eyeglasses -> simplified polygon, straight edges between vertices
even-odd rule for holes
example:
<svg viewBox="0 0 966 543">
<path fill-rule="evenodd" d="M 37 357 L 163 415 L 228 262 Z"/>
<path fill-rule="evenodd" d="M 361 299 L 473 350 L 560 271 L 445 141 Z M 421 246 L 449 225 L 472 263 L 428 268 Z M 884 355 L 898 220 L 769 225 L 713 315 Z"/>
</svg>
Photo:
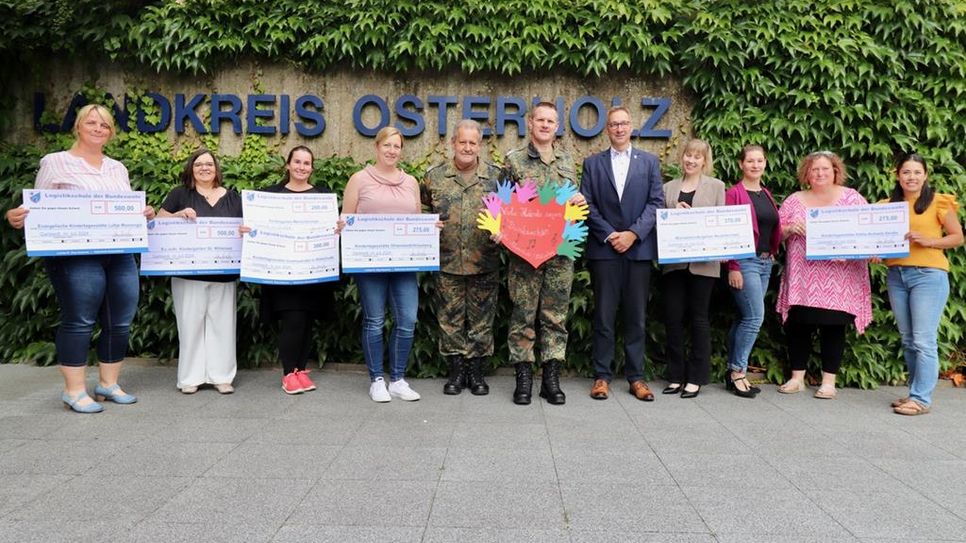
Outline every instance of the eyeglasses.
<svg viewBox="0 0 966 543">
<path fill-rule="evenodd" d="M 622 121 L 620 122 L 611 122 L 607 123 L 607 126 L 611 128 L 626 128 L 630 126 L 632 124 L 628 121 Z"/>
</svg>

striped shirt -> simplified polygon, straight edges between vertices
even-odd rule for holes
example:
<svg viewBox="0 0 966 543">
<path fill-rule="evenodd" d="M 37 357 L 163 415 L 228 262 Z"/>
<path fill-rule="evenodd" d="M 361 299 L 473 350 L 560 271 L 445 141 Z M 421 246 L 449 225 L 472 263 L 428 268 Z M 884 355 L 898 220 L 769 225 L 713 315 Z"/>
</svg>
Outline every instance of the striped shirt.
<svg viewBox="0 0 966 543">
<path fill-rule="evenodd" d="M 80 157 L 75 156 L 67 151 L 46 154 L 40 161 L 40 168 L 37 175 L 34 188 L 46 190 L 101 191 L 113 191 L 118 192 L 131 190 L 128 171 L 124 165 L 118 161 L 105 156 L 99 170 Z"/>
</svg>

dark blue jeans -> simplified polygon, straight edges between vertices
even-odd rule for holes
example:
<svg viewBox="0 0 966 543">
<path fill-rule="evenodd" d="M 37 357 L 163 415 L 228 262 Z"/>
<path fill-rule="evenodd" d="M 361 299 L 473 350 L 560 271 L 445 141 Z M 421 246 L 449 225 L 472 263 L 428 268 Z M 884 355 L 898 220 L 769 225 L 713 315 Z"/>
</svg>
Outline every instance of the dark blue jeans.
<svg viewBox="0 0 966 543">
<path fill-rule="evenodd" d="M 125 357 L 128 344 L 129 329 L 137 307 L 139 291 L 138 271 L 132 254 L 120 254 L 44 258 L 44 264 L 59 303 L 61 322 L 56 334 L 56 348 L 58 361 L 61 365 L 75 367 L 85 366 L 95 322 L 99 322 L 102 330 L 97 343 L 98 359 L 103 363 L 119 362 Z"/>
<path fill-rule="evenodd" d="M 413 343 L 418 307 L 418 286 L 416 272 L 399 272 L 397 273 L 370 273 L 358 274 L 354 276 L 358 288 L 363 317 L 362 332 L 362 343 L 365 359 L 371 381 L 383 376 L 383 360 L 384 354 L 383 331 L 387 301 L 391 307 L 394 323 L 389 339 L 389 358 L 390 380 L 395 381 L 404 377 L 408 359 Z"/>
</svg>

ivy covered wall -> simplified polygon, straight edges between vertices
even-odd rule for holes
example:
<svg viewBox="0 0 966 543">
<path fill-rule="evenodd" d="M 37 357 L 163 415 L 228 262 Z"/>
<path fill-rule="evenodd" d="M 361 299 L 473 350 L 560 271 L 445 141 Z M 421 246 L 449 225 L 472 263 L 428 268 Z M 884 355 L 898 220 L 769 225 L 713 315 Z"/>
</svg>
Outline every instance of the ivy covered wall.
<svg viewBox="0 0 966 543">
<path fill-rule="evenodd" d="M 115 0 L 0 0 L 0 15 L 8 22 L 0 39 L 0 59 L 6 76 L 0 80 L 0 124 L 10 104 L 9 81 L 15 76 L 44 77 L 30 71 L 35 60 L 56 56 L 96 65 L 98 59 L 193 75 L 209 74 L 240 59 L 290 63 L 293 70 L 319 71 L 334 68 L 373 69 L 389 73 L 421 70 L 514 77 L 533 72 L 561 72 L 595 79 L 628 75 L 678 76 L 697 100 L 692 116 L 695 134 L 710 141 L 717 157 L 717 176 L 732 182 L 738 176 L 735 154 L 746 142 L 764 144 L 770 161 L 766 182 L 780 199 L 797 189 L 794 167 L 805 153 L 826 148 L 842 155 L 850 169 L 850 183 L 871 201 L 885 197 L 893 182 L 892 157 L 899 150 L 919 150 L 930 162 L 932 184 L 963 199 L 966 185 L 966 4 L 957 1 L 789 0 L 778 2 L 709 1 L 515 0 L 500 2 L 355 1 L 281 0 L 275 2 L 202 0 L 138 2 Z M 52 362 L 56 304 L 38 262 L 25 258 L 22 234 L 2 225 L 0 229 L 0 360 Z M 903 379 L 899 339 L 885 296 L 884 267 L 872 267 L 875 321 L 864 336 L 850 338 L 842 373 L 844 383 L 866 387 Z M 189 146 L 174 147 L 164 136 L 129 133 L 116 138 L 107 152 L 127 165 L 134 183 L 156 203 L 169 191 Z M 171 358 L 177 351 L 176 333 L 166 281 L 145 279 L 132 341 L 132 353 Z M 52 136 L 38 146 L 0 145 L 0 208 L 19 205 L 19 190 L 32 184 L 39 156 L 68 144 L 64 136 Z M 951 252 L 951 295 L 940 333 L 944 367 L 961 363 L 966 357 L 966 258 L 959 248 Z M 320 329 L 316 342 L 323 360 L 361 362 L 358 341 L 359 310 L 354 286 L 348 284 L 340 291 L 339 317 Z M 259 136 L 248 136 L 240 155 L 224 157 L 225 179 L 238 189 L 266 185 L 278 177 L 282 160 Z M 588 274 L 579 263 L 571 308 L 568 366 L 578 373 L 589 374 L 591 299 Z M 255 289 L 245 287 L 239 298 L 239 357 L 247 365 L 273 363 L 273 334 L 257 321 Z M 781 332 L 770 312 L 752 362 L 778 381 L 784 369 Z M 443 368 L 435 356 L 433 316 L 424 295 L 414 357 L 416 374 L 435 375 Z M 714 314 L 715 371 L 724 369 L 724 335 L 732 315 L 728 294 L 719 288 Z M 319 159 L 315 180 L 339 191 L 357 164 L 343 157 Z M 650 309 L 650 354 L 659 371 L 663 354 L 659 282 Z M 409 169 L 417 175 L 429 165 L 415 157 Z M 506 360 L 504 345 L 491 364 Z M 432 276 L 426 275 L 420 288 L 431 289 Z M 96 101 L 100 91 L 91 87 L 85 91 Z M 504 295 L 501 317 L 508 314 Z M 506 331 L 498 328 L 498 346 Z"/>
</svg>

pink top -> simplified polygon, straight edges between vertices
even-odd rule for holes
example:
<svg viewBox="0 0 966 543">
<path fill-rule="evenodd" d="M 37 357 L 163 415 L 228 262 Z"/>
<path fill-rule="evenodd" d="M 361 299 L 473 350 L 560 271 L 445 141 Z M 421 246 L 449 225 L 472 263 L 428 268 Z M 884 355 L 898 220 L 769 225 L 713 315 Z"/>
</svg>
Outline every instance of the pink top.
<svg viewBox="0 0 966 543">
<path fill-rule="evenodd" d="M 418 183 L 414 177 L 401 171 L 398 178 L 390 180 L 380 175 L 373 166 L 368 166 L 359 173 L 360 182 L 356 212 L 362 214 L 418 214 L 421 210 Z"/>
<path fill-rule="evenodd" d="M 131 190 L 128 171 L 122 163 L 108 157 L 104 157 L 100 170 L 87 163 L 84 159 L 73 155 L 66 151 L 46 155 L 40 159 L 40 168 L 37 175 L 34 188 L 46 190 L 101 191 L 114 191 L 119 192 Z"/>
<path fill-rule="evenodd" d="M 871 297 L 868 267 L 866 260 L 836 260 L 806 261 L 806 242 L 804 236 L 793 234 L 786 239 L 786 260 L 781 282 L 776 310 L 781 314 L 783 324 L 787 319 L 790 308 L 795 305 L 844 311 L 855 316 L 855 323 L 858 333 L 862 334 L 872 319 Z M 780 227 L 797 222 L 805 223 L 806 208 L 798 193 L 794 193 L 785 200 L 779 210 Z M 850 188 L 845 188 L 841 197 L 834 206 L 862 205 L 868 203 L 858 192 Z"/>
</svg>

